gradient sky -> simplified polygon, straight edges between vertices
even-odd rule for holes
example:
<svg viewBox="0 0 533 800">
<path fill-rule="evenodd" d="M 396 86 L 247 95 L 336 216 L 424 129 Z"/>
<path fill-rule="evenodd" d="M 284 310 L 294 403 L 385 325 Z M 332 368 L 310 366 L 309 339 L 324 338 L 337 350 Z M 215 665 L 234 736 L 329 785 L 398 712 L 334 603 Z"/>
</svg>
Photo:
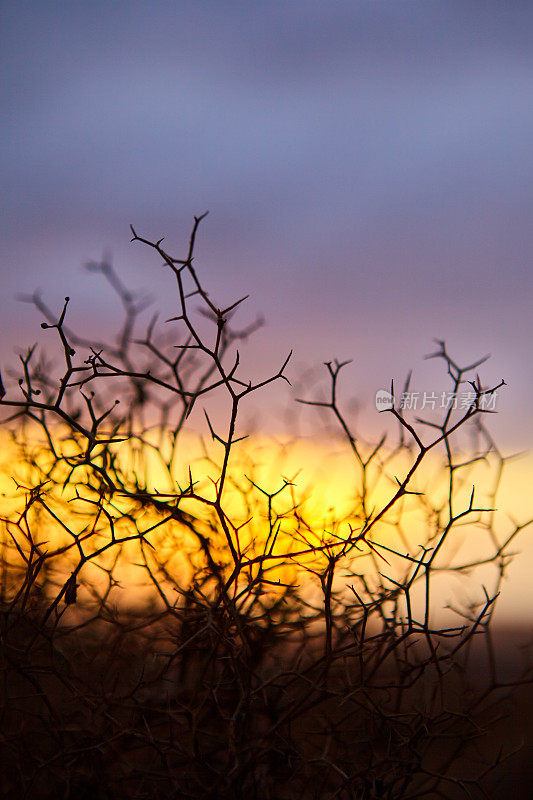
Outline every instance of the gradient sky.
<svg viewBox="0 0 533 800">
<path fill-rule="evenodd" d="M 168 247 L 177 257 L 184 252 L 193 214 L 211 211 L 200 233 L 196 262 L 215 300 L 225 305 L 245 293 L 252 294 L 243 321 L 263 311 L 269 323 L 249 348 L 253 364 L 275 369 L 291 346 L 295 352 L 293 372 L 335 357 L 356 359 L 346 379 L 346 395 L 359 394 L 370 414 L 375 390 L 414 366 L 419 388 L 432 390 L 432 378 L 421 361 L 435 337 L 445 338 L 460 362 L 491 352 L 494 357 L 482 375 L 495 382 L 503 375 L 510 383 L 497 424 L 509 444 L 532 445 L 531 400 L 532 281 L 530 275 L 533 196 L 533 3 L 440 2 L 408 0 L 241 2 L 115 2 L 11 2 L 1 6 L 2 134 L 1 358 L 9 361 L 18 344 L 29 344 L 40 337 L 39 317 L 14 296 L 39 288 L 53 306 L 66 294 L 72 295 L 72 315 L 84 330 L 107 324 L 115 309 L 112 299 L 80 265 L 110 249 L 116 266 L 132 286 L 151 290 L 166 311 L 173 311 L 166 276 L 149 253 L 129 243 L 129 222 L 148 237 L 168 236 Z"/>
</svg>

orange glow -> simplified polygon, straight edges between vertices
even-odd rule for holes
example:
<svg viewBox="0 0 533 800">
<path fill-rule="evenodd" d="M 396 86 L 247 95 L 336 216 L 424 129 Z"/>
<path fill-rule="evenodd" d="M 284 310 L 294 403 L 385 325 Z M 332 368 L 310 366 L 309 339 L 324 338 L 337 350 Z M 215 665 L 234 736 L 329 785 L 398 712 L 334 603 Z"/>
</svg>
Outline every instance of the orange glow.
<svg viewBox="0 0 533 800">
<path fill-rule="evenodd" d="M 343 442 L 303 439 L 292 441 L 255 436 L 234 446 L 223 501 L 224 512 L 231 525 L 234 545 L 250 562 L 270 545 L 276 530 L 276 543 L 272 546 L 269 577 L 275 595 L 275 582 L 296 583 L 312 598 L 315 584 L 308 579 L 323 568 L 325 553 L 339 551 L 351 531 L 362 527 L 361 475 Z M 11 565 L 23 565 L 13 545 L 15 538 L 25 553 L 33 542 L 40 552 L 55 555 L 49 575 L 50 585 L 60 589 L 79 555 L 78 544 L 91 553 L 111 539 L 108 519 L 95 515 L 94 506 L 88 506 L 81 472 L 77 484 L 47 496 L 47 507 L 36 510 L 30 529 L 12 524 L 29 488 L 38 482 L 37 469 L 20 456 L 13 443 L 4 435 L 0 468 L 0 488 L 3 498 L 2 540 Z M 116 593 L 116 603 L 138 607 L 155 597 L 147 573 L 147 565 L 153 564 L 151 544 L 159 563 L 180 586 L 187 585 L 198 566 L 198 543 L 193 535 L 174 520 L 166 520 L 152 508 L 135 506 L 135 528 L 130 517 L 131 501 L 126 499 L 105 505 L 115 522 L 115 536 L 133 539 L 107 551 L 83 567 L 83 586 L 99 587 L 107 569 L 113 572 L 122 589 Z M 116 448 L 125 475 L 135 476 L 137 483 L 148 491 L 171 495 L 188 484 L 190 471 L 196 494 L 210 502 L 215 498 L 221 446 L 192 435 L 183 436 L 171 476 L 164 468 L 157 449 L 133 447 L 129 441 Z M 416 556 L 429 539 L 431 520 L 424 505 L 417 497 L 404 497 L 374 529 L 370 542 Z M 533 590 L 528 567 L 533 551 L 527 528 L 517 538 L 511 550 L 521 554 L 509 568 L 497 618 L 523 623 L 533 607 Z M 501 542 L 507 537 L 513 520 L 527 521 L 531 458 L 524 458 L 506 466 L 498 496 L 498 518 L 494 529 Z M 446 564 L 475 561 L 490 553 L 490 538 L 481 523 L 486 516 L 456 527 L 446 544 Z M 437 607 L 459 600 L 466 603 L 479 599 L 481 583 L 490 588 L 496 566 L 478 567 L 471 582 L 446 570 L 436 583 Z M 379 547 L 375 552 L 363 543 L 348 556 L 347 563 L 355 574 L 394 576 L 401 565 L 398 557 Z M 405 474 L 408 462 L 404 454 L 381 473 L 379 464 L 370 474 L 366 513 L 383 508 L 395 492 L 394 476 Z M 230 567 L 230 553 L 220 524 L 212 507 L 187 498 L 180 505 L 180 510 L 198 515 L 201 528 L 215 545 L 221 561 Z M 411 488 L 425 492 L 436 506 L 447 493 L 446 474 L 436 456 L 430 458 Z M 491 477 L 489 466 L 483 462 L 475 466 L 456 496 L 455 507 L 466 506 L 474 483 L 477 503 L 486 503 Z M 41 467 L 46 467 L 46 453 L 35 444 L 32 448 Z M 138 532 L 145 533 L 148 544 L 139 542 Z M 268 512 L 268 495 L 273 496 L 270 518 Z M 337 576 L 338 590 L 342 590 L 342 575 Z M 55 446 L 62 447 L 59 435 Z"/>
</svg>

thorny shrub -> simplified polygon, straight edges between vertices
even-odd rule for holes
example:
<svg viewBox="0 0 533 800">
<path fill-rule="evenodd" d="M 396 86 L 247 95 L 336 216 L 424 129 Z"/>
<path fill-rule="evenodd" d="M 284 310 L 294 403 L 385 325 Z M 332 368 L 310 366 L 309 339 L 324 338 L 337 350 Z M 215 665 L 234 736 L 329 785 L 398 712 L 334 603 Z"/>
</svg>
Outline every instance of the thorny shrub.
<svg viewBox="0 0 533 800">
<path fill-rule="evenodd" d="M 106 278 L 122 302 L 125 319 L 115 343 L 81 339 L 67 324 L 68 297 L 58 317 L 37 294 L 29 298 L 44 318 L 41 327 L 58 340 L 63 367 L 60 380 L 51 378 L 57 367 L 33 347 L 21 356 L 22 377 L 0 384 L 11 483 L 4 491 L 2 519 L 2 748 L 1 791 L 8 798 L 321 798 L 387 799 L 486 796 L 487 774 L 509 751 L 495 752 L 488 735 L 514 685 L 530 680 L 530 671 L 502 681 L 491 640 L 491 622 L 511 543 L 525 525 L 515 524 L 502 533 L 493 510 L 504 459 L 485 426 L 485 400 L 504 384 L 484 388 L 476 372 L 483 360 L 461 368 L 440 341 L 433 356 L 445 365 L 452 394 L 467 384 L 473 399 L 466 409 L 446 408 L 441 419 L 411 420 L 392 385 L 393 401 L 384 413 L 397 421 L 398 441 L 367 445 L 355 432 L 337 397 L 343 362 L 328 362 L 329 395 L 301 400 L 331 415 L 351 454 L 355 476 L 349 513 L 310 515 L 294 475 L 267 486 L 241 440 L 239 412 L 248 397 L 266 391 L 272 382 L 286 380 L 287 356 L 276 373 L 253 382 L 241 374 L 238 347 L 262 322 L 238 330 L 232 318 L 245 298 L 219 309 L 197 275 L 193 254 L 200 217 L 195 219 L 187 255 L 179 260 L 132 229 L 133 239 L 161 259 L 177 285 L 177 313 L 162 330 L 155 315 L 139 339 L 136 330 L 146 300 L 127 289 L 107 262 L 86 265 Z M 440 576 L 466 575 L 487 564 L 497 577 L 481 602 L 454 608 L 454 625 L 443 624 L 433 589 Z M 223 392 L 230 407 L 224 430 L 205 413 L 209 442 L 195 448 L 187 421 L 210 395 Z M 447 544 L 464 525 L 486 539 L 477 556 L 461 559 Z M 480 503 L 469 481 L 479 463 L 492 467 L 492 484 Z M 145 576 L 134 604 L 121 602 L 121 593 L 141 570 Z M 444 458 L 437 489 L 428 485 L 436 452 Z"/>
</svg>

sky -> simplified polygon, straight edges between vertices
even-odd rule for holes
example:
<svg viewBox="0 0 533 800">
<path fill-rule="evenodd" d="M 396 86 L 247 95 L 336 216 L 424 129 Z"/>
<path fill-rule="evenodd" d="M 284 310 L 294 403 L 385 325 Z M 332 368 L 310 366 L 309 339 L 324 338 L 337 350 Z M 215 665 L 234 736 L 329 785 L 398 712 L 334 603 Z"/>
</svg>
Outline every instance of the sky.
<svg viewBox="0 0 533 800">
<path fill-rule="evenodd" d="M 462 365 L 491 352 L 480 373 L 486 384 L 508 381 L 490 423 L 503 452 L 530 451 L 508 480 L 510 503 L 517 519 L 530 517 L 529 490 L 533 447 L 532 398 L 533 284 L 529 273 L 533 242 L 533 2 L 394 0 L 220 2 L 86 0 L 0 3 L 1 146 L 0 361 L 3 376 L 21 348 L 45 340 L 39 313 L 16 298 L 37 289 L 54 310 L 70 295 L 70 324 L 83 335 L 112 331 L 120 311 L 115 298 L 83 264 L 109 256 L 129 287 L 150 293 L 164 320 L 176 313 L 174 284 L 151 253 L 130 241 L 130 222 L 144 237 L 161 238 L 174 256 L 184 255 L 194 215 L 210 210 L 197 239 L 196 266 L 213 299 L 222 306 L 250 294 L 238 318 L 243 324 L 263 313 L 267 323 L 243 351 L 243 369 L 259 379 L 276 370 L 292 347 L 294 353 L 288 372 L 295 389 L 273 388 L 246 420 L 277 431 L 281 424 L 302 425 L 290 397 L 319 393 L 324 360 L 354 359 L 343 375 L 340 400 L 371 439 L 386 419 L 375 410 L 374 394 L 414 368 L 413 387 L 427 393 L 443 387 L 442 366 L 423 359 L 440 337 Z M 512 566 L 505 596 L 512 611 L 532 607 L 529 557 Z"/>
<path fill-rule="evenodd" d="M 422 357 L 434 349 L 433 337 L 445 339 L 459 363 L 492 353 L 482 375 L 491 384 L 503 377 L 509 382 L 496 425 L 509 448 L 533 445 L 530 404 L 533 281 L 529 278 L 532 247 L 533 5 L 528 3 L 385 0 L 249 2 L 136 2 L 22 2 L 1 4 L 2 196 L 0 329 L 2 365 L 12 361 L 18 349 L 40 339 L 39 316 L 16 296 L 38 289 L 54 309 L 70 294 L 72 318 L 83 332 L 105 329 L 117 318 L 115 299 L 81 265 L 111 252 L 114 265 L 131 287 L 149 291 L 165 313 L 175 310 L 172 284 L 150 252 L 130 243 L 129 223 L 148 238 L 166 236 L 167 248 L 178 257 L 185 252 L 193 215 L 210 210 L 199 234 L 196 265 L 214 299 L 222 305 L 249 293 L 242 323 L 262 312 L 267 323 L 246 349 L 249 368 L 268 373 L 293 349 L 292 380 L 332 358 L 354 359 L 343 384 L 344 397 L 358 396 L 371 427 L 375 421 L 374 394 L 414 366 L 419 389 L 430 392 L 438 380 Z"/>
</svg>

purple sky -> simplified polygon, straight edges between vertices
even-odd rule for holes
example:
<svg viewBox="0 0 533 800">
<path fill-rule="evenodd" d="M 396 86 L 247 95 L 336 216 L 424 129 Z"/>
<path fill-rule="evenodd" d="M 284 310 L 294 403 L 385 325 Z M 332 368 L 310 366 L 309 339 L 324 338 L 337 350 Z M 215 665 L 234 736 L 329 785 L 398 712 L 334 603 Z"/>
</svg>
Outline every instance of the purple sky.
<svg viewBox="0 0 533 800">
<path fill-rule="evenodd" d="M 193 214 L 209 209 L 197 248 L 198 269 L 220 304 L 251 294 L 243 322 L 262 310 L 269 324 L 248 349 L 267 372 L 293 347 L 295 369 L 333 358 L 355 358 L 356 364 L 347 375 L 346 395 L 357 393 L 371 410 L 374 391 L 414 366 L 421 389 L 433 389 L 420 358 L 433 349 L 432 337 L 445 338 L 461 362 L 491 351 L 493 358 L 483 375 L 496 382 L 503 374 L 510 384 L 498 423 L 511 442 L 531 445 L 531 380 L 533 203 L 533 3 L 445 2 L 395 0 L 266 2 L 27 2 L 1 5 L 2 141 L 1 360 L 10 360 L 17 344 L 30 344 L 41 336 L 38 316 L 13 298 L 39 287 L 52 305 L 71 294 L 73 319 L 105 325 L 114 312 L 113 301 L 80 266 L 110 248 L 116 266 L 134 287 L 150 289 L 171 312 L 167 278 L 149 253 L 128 243 L 130 221 L 147 237 L 168 236 L 168 247 L 179 257 L 184 251 Z"/>
</svg>

